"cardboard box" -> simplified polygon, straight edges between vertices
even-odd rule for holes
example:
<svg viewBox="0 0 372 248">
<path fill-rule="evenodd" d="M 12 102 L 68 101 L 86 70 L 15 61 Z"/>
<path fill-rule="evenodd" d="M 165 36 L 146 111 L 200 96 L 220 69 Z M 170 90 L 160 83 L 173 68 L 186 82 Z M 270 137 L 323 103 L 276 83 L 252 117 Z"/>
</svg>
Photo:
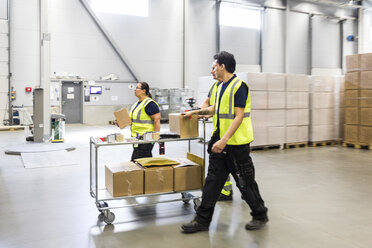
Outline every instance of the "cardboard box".
<svg viewBox="0 0 372 248">
<path fill-rule="evenodd" d="M 285 92 L 268 92 L 268 108 L 271 109 L 284 109 L 285 107 L 285 99 L 286 95 Z"/>
<path fill-rule="evenodd" d="M 334 108 L 334 93 L 322 92 L 321 93 L 317 92 L 312 94 L 311 93 L 312 101 L 312 107 L 316 109 L 321 108 Z"/>
<path fill-rule="evenodd" d="M 372 126 L 358 126 L 359 130 L 359 142 L 363 144 L 372 144 Z"/>
<path fill-rule="evenodd" d="M 202 188 L 202 182 L 201 165 L 196 164 L 198 165 L 177 166 L 173 166 L 174 178 L 174 188 L 173 190 L 177 192 L 182 191 L 189 190 L 193 190 Z"/>
<path fill-rule="evenodd" d="M 363 54 L 360 54 L 360 69 L 363 70 L 370 70 L 371 72 L 372 68 L 372 53 L 367 53 Z"/>
<path fill-rule="evenodd" d="M 270 145 L 274 145 L 278 144 L 281 145 L 285 143 L 285 130 L 284 126 L 280 127 L 268 127 L 268 144 Z"/>
<path fill-rule="evenodd" d="M 311 77 L 313 92 L 333 92 L 334 88 L 334 78 L 331 76 L 311 76 Z"/>
<path fill-rule="evenodd" d="M 359 72 L 347 72 L 345 75 L 345 90 L 355 89 L 359 89 L 360 85 L 361 77 L 361 73 Z"/>
<path fill-rule="evenodd" d="M 347 90 L 345 91 L 344 102 L 344 106 L 347 107 L 359 107 L 359 90 Z"/>
<path fill-rule="evenodd" d="M 310 132 L 311 136 L 310 137 L 310 141 L 325 141 L 334 140 L 335 136 L 335 125 L 312 125 L 314 126 L 310 126 L 311 130 Z"/>
<path fill-rule="evenodd" d="M 309 109 L 287 109 L 286 112 L 286 125 L 294 126 L 301 125 L 309 125 Z"/>
<path fill-rule="evenodd" d="M 268 105 L 268 92 L 266 91 L 250 91 L 251 99 L 251 109 L 267 109 Z"/>
<path fill-rule="evenodd" d="M 358 136 L 359 131 L 359 127 L 356 125 L 345 125 L 344 128 L 345 133 L 344 134 L 344 140 L 350 142 L 359 142 L 359 134 Z"/>
<path fill-rule="evenodd" d="M 254 140 L 251 144 L 251 146 L 258 146 L 267 145 L 268 143 L 268 133 L 267 128 L 266 126 L 262 126 L 256 125 L 258 126 L 253 125 L 253 128 Z"/>
<path fill-rule="evenodd" d="M 331 108 L 325 109 L 315 109 L 311 111 L 312 123 L 314 125 L 330 125 L 335 123 L 334 116 L 335 118 L 335 109 Z"/>
<path fill-rule="evenodd" d="M 178 113 L 171 113 L 168 115 L 169 121 L 169 129 L 171 132 L 179 134 L 181 138 L 199 137 L 198 136 L 199 132 L 198 125 L 198 117 L 195 115 L 190 118 L 185 118 Z"/>
<path fill-rule="evenodd" d="M 132 162 L 124 162 L 122 163 L 110 163 L 105 166 L 105 184 L 107 189 L 114 197 L 135 195 L 144 194 L 144 170 Z"/>
<path fill-rule="evenodd" d="M 288 74 L 286 80 L 286 91 L 299 91 L 308 92 L 309 90 L 309 76 L 305 75 L 302 75 Z"/>
<path fill-rule="evenodd" d="M 363 71 L 362 73 L 361 71 L 361 75 L 360 78 L 361 76 L 360 87 L 362 89 L 372 89 L 372 71 Z"/>
<path fill-rule="evenodd" d="M 358 54 L 354 54 L 356 55 L 350 55 L 346 56 L 346 68 L 347 72 L 353 71 L 360 70 L 360 55 Z"/>
<path fill-rule="evenodd" d="M 267 74 L 265 73 L 248 73 L 244 76 L 239 74 L 240 78 L 241 79 L 248 84 L 250 90 L 253 91 L 259 90 L 260 91 L 265 90 L 263 91 L 267 90 Z"/>
<path fill-rule="evenodd" d="M 304 126 L 287 126 L 286 129 L 286 134 L 285 143 L 286 143 L 307 142 L 309 139 L 308 135 L 309 133 L 309 126 L 307 125 Z"/>
<path fill-rule="evenodd" d="M 360 111 L 360 125 L 368 126 L 372 126 L 372 108 L 361 108 Z M 348 124 L 347 121 L 346 124 Z"/>
<path fill-rule="evenodd" d="M 285 88 L 286 74 L 273 73 L 269 73 L 268 75 L 267 73 L 267 89 L 270 91 L 285 91 Z"/>
<path fill-rule="evenodd" d="M 145 188 L 144 193 L 147 194 L 166 192 L 172 192 L 174 184 L 173 183 L 173 167 L 171 166 L 166 166 L 162 167 L 149 167 L 145 169 Z"/>
<path fill-rule="evenodd" d="M 117 121 L 119 128 L 122 129 L 126 127 L 127 126 L 131 125 L 131 120 L 129 116 L 129 114 L 126 108 L 123 108 L 118 111 L 116 111 L 115 110 L 114 115 Z"/>
<path fill-rule="evenodd" d="M 266 126 L 268 125 L 267 112 L 268 114 L 267 110 L 251 110 L 251 115 L 252 123 L 253 127 L 255 127 L 262 126 L 260 127 Z"/>
<path fill-rule="evenodd" d="M 339 97 L 339 106 L 340 108 L 344 108 L 345 106 L 345 93 L 344 92 L 340 92 Z"/>
<path fill-rule="evenodd" d="M 372 90 L 366 90 L 364 89 L 360 91 L 360 107 L 365 108 L 372 108 Z"/>
<path fill-rule="evenodd" d="M 293 108 L 297 109 L 302 108 L 309 108 L 309 93 L 307 92 L 286 92 L 286 108 Z"/>
<path fill-rule="evenodd" d="M 285 124 L 285 110 L 267 110 L 267 122 L 268 126 L 274 127 L 275 126 L 284 126 Z"/>
<path fill-rule="evenodd" d="M 359 123 L 359 117 L 360 119 L 359 112 L 359 108 L 345 108 L 345 124 L 352 125 L 358 125 Z"/>
</svg>

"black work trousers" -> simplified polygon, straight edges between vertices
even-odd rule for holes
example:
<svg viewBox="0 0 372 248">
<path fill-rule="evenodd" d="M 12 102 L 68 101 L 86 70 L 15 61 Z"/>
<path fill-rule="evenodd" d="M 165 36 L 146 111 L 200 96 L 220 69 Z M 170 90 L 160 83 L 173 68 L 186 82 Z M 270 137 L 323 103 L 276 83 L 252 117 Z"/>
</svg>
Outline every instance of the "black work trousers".
<svg viewBox="0 0 372 248">
<path fill-rule="evenodd" d="M 200 223 L 207 225 L 211 222 L 216 202 L 227 178 L 230 172 L 232 174 L 243 197 L 251 209 L 251 214 L 254 219 L 261 220 L 267 218 L 267 209 L 259 192 L 258 186 L 255 180 L 255 170 L 250 155 L 250 148 L 249 144 L 241 145 L 227 145 L 222 153 L 213 153 L 211 150 L 213 144 L 219 140 L 218 136 L 214 135 L 208 144 L 209 162 L 208 172 L 202 194 L 202 201 L 201 205 L 197 210 L 196 220 Z"/>
<path fill-rule="evenodd" d="M 150 143 L 146 144 L 139 144 L 138 147 L 133 146 L 133 150 L 134 149 L 132 154 L 131 161 L 132 161 L 135 159 L 150 157 L 152 157 L 152 151 L 154 144 Z"/>
</svg>

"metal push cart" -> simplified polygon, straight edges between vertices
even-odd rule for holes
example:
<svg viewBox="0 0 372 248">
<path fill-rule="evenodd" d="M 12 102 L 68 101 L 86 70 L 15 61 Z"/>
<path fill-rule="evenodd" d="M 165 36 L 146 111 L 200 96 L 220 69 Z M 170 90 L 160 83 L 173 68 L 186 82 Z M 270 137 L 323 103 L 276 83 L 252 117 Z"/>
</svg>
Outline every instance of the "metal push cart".
<svg viewBox="0 0 372 248">
<path fill-rule="evenodd" d="M 202 178 L 204 181 L 205 165 L 205 146 L 203 137 L 189 138 L 180 138 L 162 139 L 155 141 L 145 141 L 141 140 L 128 142 L 116 142 L 112 143 L 102 142 L 97 142 L 97 138 L 91 137 L 90 140 L 90 194 L 92 198 L 95 198 L 95 203 L 97 208 L 100 212 L 98 219 L 110 225 L 115 219 L 115 214 L 109 210 L 120 208 L 139 206 L 146 206 L 161 203 L 180 201 L 187 203 L 191 200 L 193 200 L 195 211 L 200 205 L 200 196 L 195 196 L 188 192 L 195 191 L 200 191 L 198 190 L 194 190 L 175 192 L 170 192 L 150 194 L 146 194 L 118 197 L 112 197 L 105 188 L 98 189 L 98 151 L 100 147 L 120 145 L 125 145 L 142 144 L 158 142 L 173 142 L 188 141 L 188 151 L 191 152 L 191 140 L 198 140 L 203 142 L 203 160 L 201 164 L 201 170 Z M 109 206 L 108 201 L 122 200 L 131 198 L 162 195 L 166 195 L 170 194 L 180 194 L 181 197 L 174 199 L 159 201 L 148 203 L 125 204 L 117 206 Z"/>
</svg>

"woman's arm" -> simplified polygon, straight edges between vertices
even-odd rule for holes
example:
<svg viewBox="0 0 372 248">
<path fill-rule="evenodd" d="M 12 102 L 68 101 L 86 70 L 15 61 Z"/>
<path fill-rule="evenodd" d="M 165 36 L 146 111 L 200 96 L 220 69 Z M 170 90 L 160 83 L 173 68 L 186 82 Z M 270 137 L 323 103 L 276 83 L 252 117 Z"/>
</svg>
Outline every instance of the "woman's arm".
<svg viewBox="0 0 372 248">
<path fill-rule="evenodd" d="M 160 113 L 155 113 L 157 114 L 151 115 L 151 119 L 154 121 L 154 125 L 155 131 L 160 131 L 160 121 L 161 117 Z"/>
</svg>

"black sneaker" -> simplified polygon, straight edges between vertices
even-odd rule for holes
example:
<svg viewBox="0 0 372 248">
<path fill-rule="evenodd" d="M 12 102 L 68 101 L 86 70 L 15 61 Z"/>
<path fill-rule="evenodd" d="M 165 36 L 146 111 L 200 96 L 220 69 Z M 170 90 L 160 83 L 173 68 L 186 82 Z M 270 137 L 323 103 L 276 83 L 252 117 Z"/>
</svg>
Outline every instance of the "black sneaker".
<svg viewBox="0 0 372 248">
<path fill-rule="evenodd" d="M 262 220 L 254 219 L 253 219 L 245 225 L 245 229 L 250 230 L 256 230 L 260 229 L 266 225 L 266 224 L 269 220 L 270 219 L 266 218 Z"/>
<path fill-rule="evenodd" d="M 232 201 L 233 199 L 232 194 L 233 196 L 233 190 L 232 192 L 231 190 L 229 195 L 227 195 L 220 193 L 219 198 L 218 197 L 217 201 Z"/>
<path fill-rule="evenodd" d="M 199 223 L 195 220 L 194 220 L 190 222 L 182 225 L 181 227 L 183 231 L 183 232 L 188 233 L 193 233 L 201 231 L 207 231 L 209 230 L 209 226 L 207 225 L 203 225 Z"/>
</svg>

